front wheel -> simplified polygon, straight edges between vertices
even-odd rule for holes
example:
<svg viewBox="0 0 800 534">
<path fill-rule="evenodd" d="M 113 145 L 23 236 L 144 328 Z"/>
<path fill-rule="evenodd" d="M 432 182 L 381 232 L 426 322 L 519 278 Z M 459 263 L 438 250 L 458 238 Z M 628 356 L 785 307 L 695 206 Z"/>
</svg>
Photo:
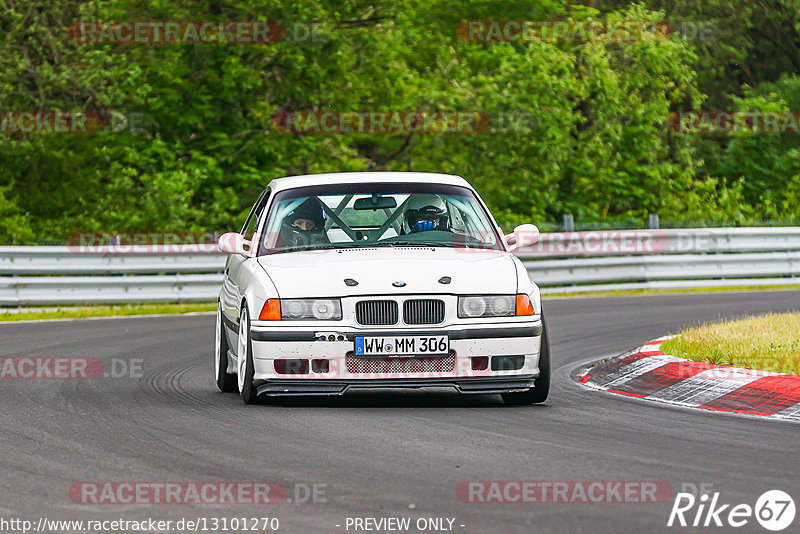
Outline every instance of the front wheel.
<svg viewBox="0 0 800 534">
<path fill-rule="evenodd" d="M 256 389 L 253 384 L 254 372 L 254 367 L 252 351 L 252 342 L 250 339 L 250 331 L 249 316 L 246 305 L 241 310 L 240 319 L 237 352 L 238 388 L 243 401 L 247 404 L 254 404 L 258 403 L 258 395 Z"/>
<path fill-rule="evenodd" d="M 221 305 L 218 305 L 216 320 L 215 349 L 215 373 L 216 383 L 221 392 L 233 392 L 237 391 L 237 382 L 236 375 L 227 372 L 228 366 L 228 344 L 224 324 L 222 320 L 222 312 Z"/>
<path fill-rule="evenodd" d="M 550 347 L 544 315 L 542 315 L 542 331 L 539 362 L 540 376 L 534 381 L 534 388 L 524 392 L 506 393 L 501 394 L 503 401 L 509 405 L 529 405 L 542 403 L 546 401 L 549 393 L 550 383 Z"/>
</svg>

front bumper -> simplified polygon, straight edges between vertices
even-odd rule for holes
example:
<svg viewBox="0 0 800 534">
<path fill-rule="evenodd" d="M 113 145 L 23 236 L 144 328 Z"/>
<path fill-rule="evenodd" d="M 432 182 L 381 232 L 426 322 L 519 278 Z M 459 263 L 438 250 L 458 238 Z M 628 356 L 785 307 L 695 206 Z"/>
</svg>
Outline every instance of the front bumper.
<svg viewBox="0 0 800 534">
<path fill-rule="evenodd" d="M 497 393 L 528 390 L 539 375 L 538 365 L 542 327 L 541 319 L 534 321 L 434 328 L 374 329 L 341 327 L 337 329 L 291 327 L 269 328 L 254 325 L 250 334 L 253 350 L 254 382 L 259 394 L 276 395 L 338 395 L 354 388 L 388 388 L 452 387 L 463 393 Z M 450 355 L 443 357 L 355 357 L 354 352 L 355 336 L 444 335 L 450 338 Z M 287 373 L 285 366 L 276 372 L 278 360 L 306 363 Z M 490 364 L 475 366 L 482 359 Z M 503 365 L 511 361 L 513 366 Z"/>
<path fill-rule="evenodd" d="M 458 392 L 466 394 L 491 394 L 524 391 L 534 387 L 535 376 L 522 376 L 481 378 L 448 379 L 434 378 L 416 380 L 410 379 L 393 379 L 389 380 L 369 379 L 354 381 L 320 380 L 315 379 L 307 380 L 286 380 L 278 379 L 258 380 L 254 381 L 258 394 L 275 395 L 341 395 L 352 389 L 395 388 L 417 388 L 430 387 L 455 388 Z"/>
</svg>

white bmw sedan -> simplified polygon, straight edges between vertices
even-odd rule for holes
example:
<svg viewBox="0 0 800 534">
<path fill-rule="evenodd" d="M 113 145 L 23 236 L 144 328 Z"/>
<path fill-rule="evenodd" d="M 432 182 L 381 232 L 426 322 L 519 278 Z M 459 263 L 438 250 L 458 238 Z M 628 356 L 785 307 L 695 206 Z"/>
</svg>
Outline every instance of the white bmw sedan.
<svg viewBox="0 0 800 534">
<path fill-rule="evenodd" d="M 549 346 L 539 290 L 511 250 L 539 239 L 534 225 L 522 225 L 505 237 L 478 194 L 462 177 L 428 173 L 365 172 L 298 176 L 273 180 L 258 198 L 240 233 L 223 234 L 218 248 L 228 254 L 216 320 L 215 367 L 217 386 L 223 391 L 238 391 L 246 404 L 284 395 L 340 395 L 353 388 L 398 388 L 449 387 L 466 394 L 500 394 L 507 404 L 542 403 L 548 396 L 550 376 Z"/>
</svg>

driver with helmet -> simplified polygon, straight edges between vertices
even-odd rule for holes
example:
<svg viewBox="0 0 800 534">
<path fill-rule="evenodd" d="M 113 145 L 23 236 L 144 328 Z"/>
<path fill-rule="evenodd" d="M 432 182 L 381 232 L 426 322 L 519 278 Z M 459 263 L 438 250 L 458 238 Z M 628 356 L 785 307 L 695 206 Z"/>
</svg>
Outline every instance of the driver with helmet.
<svg viewBox="0 0 800 534">
<path fill-rule="evenodd" d="M 322 207 L 319 200 L 314 197 L 309 197 L 285 217 L 281 225 L 280 234 L 285 247 L 295 247 L 330 243 L 325 231 L 325 220 Z"/>
<path fill-rule="evenodd" d="M 412 196 L 407 202 L 404 211 L 404 215 L 403 230 L 405 234 L 410 234 L 435 230 L 444 231 L 450 231 L 450 219 L 445 201 L 439 195 L 433 194 L 420 194 Z"/>
</svg>

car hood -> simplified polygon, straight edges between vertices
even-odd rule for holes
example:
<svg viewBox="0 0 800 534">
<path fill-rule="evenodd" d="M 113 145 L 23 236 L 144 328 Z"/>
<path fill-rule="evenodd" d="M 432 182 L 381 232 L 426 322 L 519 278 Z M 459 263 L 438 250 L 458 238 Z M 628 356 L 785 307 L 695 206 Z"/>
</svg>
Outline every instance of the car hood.
<svg viewBox="0 0 800 534">
<path fill-rule="evenodd" d="M 514 294 L 517 290 L 517 273 L 511 254 L 499 251 L 474 250 L 447 248 L 398 247 L 394 248 L 363 248 L 292 252 L 261 256 L 258 260 L 275 285 L 281 298 L 327 297 L 367 295 L 448 293 L 455 294 Z M 359 284 L 351 287 L 345 284 L 344 279 L 355 279 Z M 450 277 L 452 282 L 446 285 L 438 282 L 442 277 Z M 405 283 L 404 287 L 393 287 L 394 282 Z"/>
</svg>

